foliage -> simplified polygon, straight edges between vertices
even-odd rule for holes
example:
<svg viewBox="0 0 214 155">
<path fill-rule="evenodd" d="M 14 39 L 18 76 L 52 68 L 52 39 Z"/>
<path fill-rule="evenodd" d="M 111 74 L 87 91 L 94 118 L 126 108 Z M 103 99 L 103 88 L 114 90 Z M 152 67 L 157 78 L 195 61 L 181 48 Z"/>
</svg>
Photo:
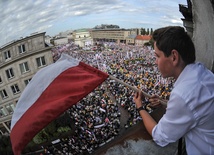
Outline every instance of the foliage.
<svg viewBox="0 0 214 155">
<path fill-rule="evenodd" d="M 66 126 L 68 127 L 59 127 L 57 130 L 57 132 L 62 133 L 67 132 L 71 130 L 70 127 Z"/>
<path fill-rule="evenodd" d="M 13 154 L 12 151 L 12 146 L 10 140 L 10 136 L 8 135 L 0 135 L 0 151 L 1 155 L 9 155 Z"/>
<path fill-rule="evenodd" d="M 56 126 L 57 127 L 63 127 L 67 126 L 71 127 L 71 119 L 68 113 L 64 113 L 64 114 L 55 120 Z"/>
<path fill-rule="evenodd" d="M 50 141 L 55 138 L 60 136 L 61 134 L 71 130 L 71 120 L 69 116 L 69 114 L 65 113 L 64 114 L 60 116 L 60 117 L 53 121 L 42 130 L 33 138 L 33 142 L 36 144 L 39 144 Z"/>
<path fill-rule="evenodd" d="M 51 123 L 45 128 L 45 132 L 49 135 L 53 137 L 55 132 L 56 132 L 57 129 L 56 124 L 57 123 L 53 122 Z"/>
<path fill-rule="evenodd" d="M 153 33 L 153 29 L 151 27 L 150 34 L 151 36 Z"/>
<path fill-rule="evenodd" d="M 146 42 L 145 44 L 144 42 L 144 46 L 151 46 L 150 42 Z"/>
<path fill-rule="evenodd" d="M 152 39 L 150 39 L 149 43 L 151 47 L 152 45 L 153 50 L 154 48 L 154 40 Z"/>
<path fill-rule="evenodd" d="M 153 29 L 151 28 L 152 29 L 146 28 L 148 29 L 142 28 L 141 29 L 141 35 L 152 35 L 153 33 Z"/>
<path fill-rule="evenodd" d="M 48 140 L 48 136 L 45 131 L 44 129 L 38 133 L 33 139 L 33 141 L 35 144 L 39 144 L 47 141 Z"/>
</svg>

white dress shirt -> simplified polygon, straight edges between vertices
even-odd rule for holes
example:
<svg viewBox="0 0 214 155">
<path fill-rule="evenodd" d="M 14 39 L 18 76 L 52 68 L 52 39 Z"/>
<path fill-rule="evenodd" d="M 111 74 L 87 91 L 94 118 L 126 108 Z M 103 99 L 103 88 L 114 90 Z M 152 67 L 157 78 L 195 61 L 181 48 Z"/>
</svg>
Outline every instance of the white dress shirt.
<svg viewBox="0 0 214 155">
<path fill-rule="evenodd" d="M 152 133 L 153 139 L 157 144 L 161 146 L 165 146 L 170 143 L 175 142 L 181 137 L 185 137 L 186 148 L 188 155 L 214 155 L 214 74 L 199 63 L 195 63 L 193 64 L 187 65 L 179 76 L 175 83 L 168 102 L 166 112 L 160 120 L 158 124 L 154 127 Z"/>
</svg>

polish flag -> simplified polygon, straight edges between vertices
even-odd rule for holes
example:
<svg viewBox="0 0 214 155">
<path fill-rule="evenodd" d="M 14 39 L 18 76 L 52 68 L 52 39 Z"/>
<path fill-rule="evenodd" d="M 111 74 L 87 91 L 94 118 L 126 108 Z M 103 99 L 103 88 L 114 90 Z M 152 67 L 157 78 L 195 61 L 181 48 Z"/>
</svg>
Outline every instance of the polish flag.
<svg viewBox="0 0 214 155">
<path fill-rule="evenodd" d="M 13 114 L 11 124 L 11 132 L 10 136 L 14 155 L 20 155 L 22 151 L 25 147 L 32 139 L 36 134 L 65 111 L 95 89 L 99 85 L 108 78 L 109 75 L 96 69 L 65 54 L 62 54 L 61 58 L 57 62 L 46 67 L 38 71 L 24 90 L 16 106 L 16 108 Z"/>
</svg>

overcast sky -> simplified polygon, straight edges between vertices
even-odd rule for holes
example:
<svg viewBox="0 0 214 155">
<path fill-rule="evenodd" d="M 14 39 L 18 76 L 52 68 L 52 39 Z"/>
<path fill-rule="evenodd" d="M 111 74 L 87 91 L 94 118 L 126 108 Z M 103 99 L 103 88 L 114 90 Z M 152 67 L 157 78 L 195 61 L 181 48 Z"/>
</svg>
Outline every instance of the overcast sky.
<svg viewBox="0 0 214 155">
<path fill-rule="evenodd" d="M 0 11 L 1 9 L 0 18 L 0 46 L 1 46 L 9 42 L 29 35 L 35 32 L 46 32 L 46 35 L 54 36 L 60 32 L 68 30 L 73 30 L 81 28 L 92 28 L 97 25 L 106 24 L 112 24 L 120 26 L 120 28 L 151 28 L 155 29 L 163 26 L 174 25 L 178 25 L 182 26 L 181 18 L 183 18 L 182 14 L 180 13 L 178 4 L 187 4 L 185 0 L 0 0 Z"/>
</svg>

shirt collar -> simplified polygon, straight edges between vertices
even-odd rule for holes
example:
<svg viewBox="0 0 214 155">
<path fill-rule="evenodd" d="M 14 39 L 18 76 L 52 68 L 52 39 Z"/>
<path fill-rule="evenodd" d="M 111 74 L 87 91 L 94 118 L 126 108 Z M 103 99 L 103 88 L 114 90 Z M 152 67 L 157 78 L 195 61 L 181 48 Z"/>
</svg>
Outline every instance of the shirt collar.
<svg viewBox="0 0 214 155">
<path fill-rule="evenodd" d="M 194 65 L 199 63 L 192 63 L 188 65 L 187 65 L 180 74 L 176 81 L 175 80 L 174 87 L 175 87 L 185 79 L 190 76 L 192 75 L 190 75 L 192 70 L 193 70 L 193 66 L 196 66 Z"/>
</svg>

